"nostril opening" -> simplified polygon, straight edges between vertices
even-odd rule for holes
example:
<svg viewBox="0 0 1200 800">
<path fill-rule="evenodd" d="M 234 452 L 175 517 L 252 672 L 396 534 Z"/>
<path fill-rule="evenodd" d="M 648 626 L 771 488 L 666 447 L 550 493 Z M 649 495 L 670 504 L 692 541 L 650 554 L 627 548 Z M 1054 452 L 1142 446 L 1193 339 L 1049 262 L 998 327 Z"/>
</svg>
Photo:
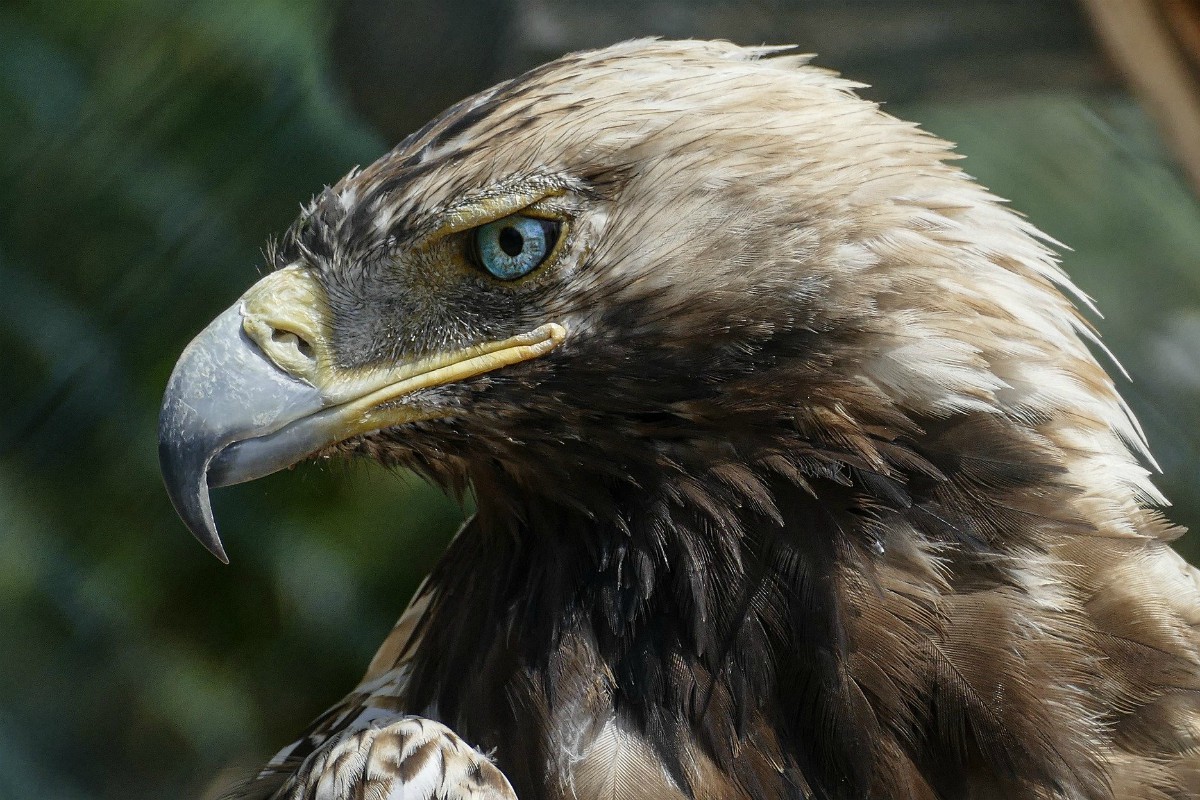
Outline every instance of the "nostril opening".
<svg viewBox="0 0 1200 800">
<path fill-rule="evenodd" d="M 285 347 L 294 348 L 300 355 L 306 359 L 311 360 L 315 359 L 315 350 L 311 344 L 305 339 L 294 332 L 278 328 L 272 328 L 271 341 L 275 344 Z"/>
</svg>

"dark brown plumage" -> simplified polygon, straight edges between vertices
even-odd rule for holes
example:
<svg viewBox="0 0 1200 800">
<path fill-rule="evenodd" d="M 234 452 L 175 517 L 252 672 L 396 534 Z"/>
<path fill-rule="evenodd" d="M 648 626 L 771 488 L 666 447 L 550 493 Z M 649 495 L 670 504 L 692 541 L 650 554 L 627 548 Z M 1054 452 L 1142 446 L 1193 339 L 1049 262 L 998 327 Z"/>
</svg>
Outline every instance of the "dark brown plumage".
<svg viewBox="0 0 1200 800">
<path fill-rule="evenodd" d="M 236 796 L 293 798 L 504 796 L 503 778 L 483 780 L 487 753 L 522 800 L 708 798 L 1180 800 L 1200 796 L 1200 596 L 1196 574 L 1166 544 L 1176 533 L 1151 506 L 1161 501 L 1130 449 L 1146 456 L 1140 431 L 1085 343 L 1093 334 L 1059 289 L 1073 290 L 1036 231 L 946 162 L 949 146 L 855 97 L 852 84 L 794 58 L 717 43 L 641 41 L 563 58 L 455 106 L 374 164 L 320 195 L 275 250 L 276 271 L 196 341 L 173 377 L 163 415 L 164 467 L 181 512 L 215 550 L 205 486 L 246 480 L 325 447 L 414 468 L 453 492 L 473 491 L 479 504 L 355 690 Z M 549 236 L 539 264 L 524 276 L 495 278 L 479 236 L 497 219 L 528 237 Z M 252 362 L 264 377 L 235 379 L 236 422 L 213 422 L 211 380 Z M 438 720 L 473 747 L 404 745 L 424 723 L 405 715 Z"/>
</svg>

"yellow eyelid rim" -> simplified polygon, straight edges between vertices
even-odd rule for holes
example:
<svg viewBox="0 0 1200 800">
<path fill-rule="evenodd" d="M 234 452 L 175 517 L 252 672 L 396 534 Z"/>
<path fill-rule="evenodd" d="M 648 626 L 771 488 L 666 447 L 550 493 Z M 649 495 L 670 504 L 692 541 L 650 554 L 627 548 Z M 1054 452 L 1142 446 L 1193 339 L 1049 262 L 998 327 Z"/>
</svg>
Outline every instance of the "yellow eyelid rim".
<svg viewBox="0 0 1200 800">
<path fill-rule="evenodd" d="M 451 209 L 443 215 L 444 223 L 434 232 L 423 238 L 418 247 L 429 246 L 453 234 L 470 230 L 518 214 L 562 222 L 565 228 L 567 221 L 563 215 L 536 208 L 541 202 L 566 195 L 566 189 L 556 189 L 549 191 L 542 189 L 536 192 L 523 193 L 477 199 Z"/>
</svg>

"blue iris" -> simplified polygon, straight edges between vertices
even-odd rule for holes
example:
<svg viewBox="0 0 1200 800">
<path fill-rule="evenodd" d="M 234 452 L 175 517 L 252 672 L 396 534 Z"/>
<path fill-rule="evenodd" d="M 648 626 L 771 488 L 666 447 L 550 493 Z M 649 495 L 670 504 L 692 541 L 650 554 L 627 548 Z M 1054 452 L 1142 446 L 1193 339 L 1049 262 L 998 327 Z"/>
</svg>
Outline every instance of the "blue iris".
<svg viewBox="0 0 1200 800">
<path fill-rule="evenodd" d="M 479 227 L 475 231 L 473 240 L 475 252 L 479 265 L 496 278 L 503 280 L 512 280 L 525 276 L 544 262 L 552 250 L 558 238 L 560 222 L 521 215 L 513 215 Z"/>
</svg>

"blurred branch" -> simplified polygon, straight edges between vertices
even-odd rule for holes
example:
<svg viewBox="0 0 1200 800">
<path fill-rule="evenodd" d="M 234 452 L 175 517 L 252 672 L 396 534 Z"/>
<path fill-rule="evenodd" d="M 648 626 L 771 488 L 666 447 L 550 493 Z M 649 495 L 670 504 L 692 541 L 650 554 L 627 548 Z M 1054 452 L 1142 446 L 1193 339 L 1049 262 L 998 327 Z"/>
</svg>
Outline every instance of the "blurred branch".
<svg viewBox="0 0 1200 800">
<path fill-rule="evenodd" d="M 1164 138 L 1187 174 L 1194 190 L 1200 193 L 1200 38 L 1200 0 L 1081 0 L 1101 41 L 1139 99 L 1156 121 Z"/>
</svg>

